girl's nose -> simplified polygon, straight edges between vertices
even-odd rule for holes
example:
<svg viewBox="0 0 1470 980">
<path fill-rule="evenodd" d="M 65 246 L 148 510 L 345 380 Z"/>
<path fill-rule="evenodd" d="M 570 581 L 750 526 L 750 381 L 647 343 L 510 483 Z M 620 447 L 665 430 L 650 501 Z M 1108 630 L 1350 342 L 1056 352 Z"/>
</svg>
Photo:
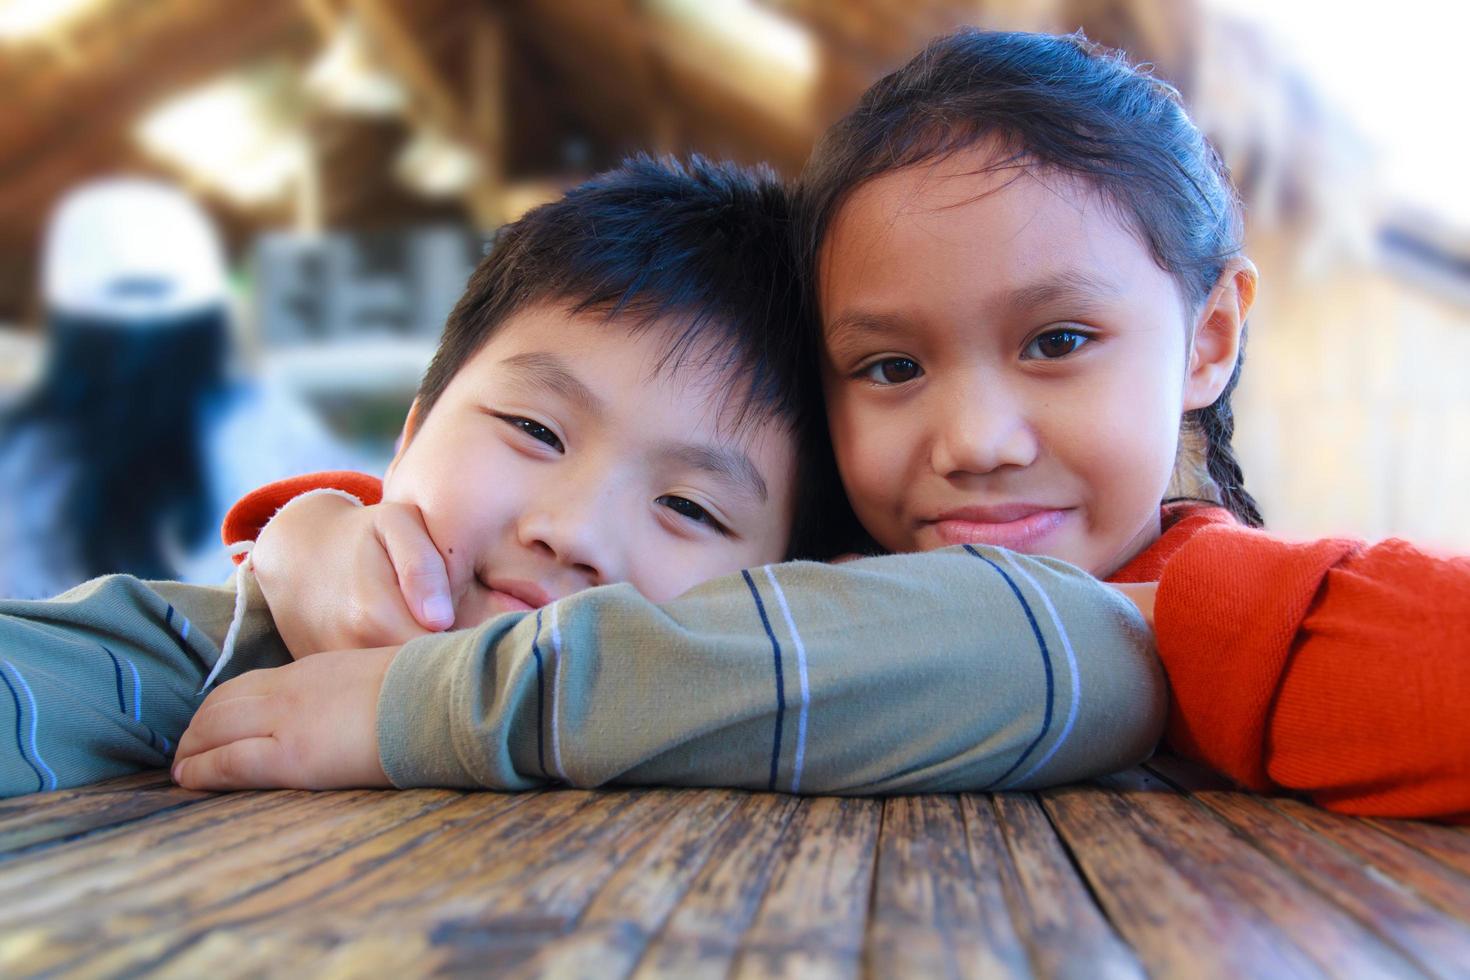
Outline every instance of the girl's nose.
<svg viewBox="0 0 1470 980">
<path fill-rule="evenodd" d="M 1039 452 L 1039 444 L 1027 413 L 1021 404 L 1001 390 L 975 383 L 956 390 L 937 414 L 938 422 L 931 446 L 931 464 L 936 473 L 947 478 L 986 474 L 1008 467 L 1025 467 L 1035 461 Z"/>
</svg>

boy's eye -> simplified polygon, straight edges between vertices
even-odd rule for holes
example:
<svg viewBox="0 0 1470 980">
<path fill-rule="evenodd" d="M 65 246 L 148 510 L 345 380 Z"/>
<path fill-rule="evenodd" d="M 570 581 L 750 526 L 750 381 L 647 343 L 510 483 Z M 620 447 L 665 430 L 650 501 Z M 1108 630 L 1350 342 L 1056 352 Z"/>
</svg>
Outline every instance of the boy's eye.
<svg viewBox="0 0 1470 980">
<path fill-rule="evenodd" d="M 501 414 L 500 418 L 508 424 L 561 453 L 565 453 L 565 448 L 558 436 L 546 426 L 531 419 L 523 417 Z"/>
<path fill-rule="evenodd" d="M 683 517 L 697 523 L 705 524 L 722 534 L 728 534 L 727 530 L 704 508 L 689 499 L 674 495 L 662 495 L 656 499 L 656 503 L 666 507 Z"/>
<path fill-rule="evenodd" d="M 1091 338 L 1077 331 L 1057 330 L 1045 333 L 1035 338 L 1027 347 L 1024 353 L 1027 357 L 1043 359 L 1055 359 L 1067 356 L 1089 342 Z"/>
<path fill-rule="evenodd" d="M 861 374 L 866 379 L 882 385 L 898 385 L 915 379 L 923 374 L 922 368 L 912 359 L 901 357 L 893 357 L 875 362 L 862 369 Z"/>
</svg>

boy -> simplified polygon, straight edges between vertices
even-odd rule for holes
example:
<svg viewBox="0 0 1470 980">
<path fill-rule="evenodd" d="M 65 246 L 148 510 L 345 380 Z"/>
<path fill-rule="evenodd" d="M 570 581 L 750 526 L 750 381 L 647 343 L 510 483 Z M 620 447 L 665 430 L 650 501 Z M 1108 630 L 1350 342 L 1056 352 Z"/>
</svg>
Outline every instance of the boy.
<svg viewBox="0 0 1470 980">
<path fill-rule="evenodd" d="M 14 754 L 0 756 L 0 794 L 52 789 L 167 761 L 182 728 L 174 777 L 187 786 L 487 786 L 512 790 L 548 783 L 659 782 L 816 791 L 865 791 L 1050 783 L 1125 766 L 1148 752 L 1163 720 L 1163 690 L 1145 629 L 1128 603 L 1063 563 L 957 553 L 944 581 L 970 583 L 980 597 L 947 616 L 952 644 L 905 650 L 904 623 L 944 606 L 897 557 L 845 576 L 868 587 L 804 615 L 801 635 L 771 568 L 732 574 L 808 548 L 797 487 L 814 498 L 821 481 L 798 478 L 798 447 L 820 394 L 801 383 L 800 304 L 788 232 L 786 195 L 772 176 L 694 160 L 685 168 L 640 159 L 507 227 L 451 316 L 384 485 L 385 513 L 414 516 L 442 551 L 450 607 L 417 610 L 426 619 L 484 626 L 385 649 L 319 653 L 271 620 L 294 596 L 265 597 L 247 568 L 231 592 L 115 578 L 97 580 L 49 603 L 0 603 L 0 671 L 11 697 L 0 696 L 0 730 L 16 731 Z M 852 664 L 843 633 L 856 601 L 892 611 L 869 635 L 885 655 Z M 1014 670 L 1019 645 L 1041 654 L 1045 670 Z M 199 706 L 199 684 L 213 667 L 226 681 Z M 837 570 L 798 563 L 782 573 L 820 580 Z M 936 724 L 927 706 L 961 699 L 970 711 L 945 710 Z M 639 650 L 637 639 L 672 633 L 682 641 Z M 296 623 L 339 611 L 294 609 Z"/>
</svg>

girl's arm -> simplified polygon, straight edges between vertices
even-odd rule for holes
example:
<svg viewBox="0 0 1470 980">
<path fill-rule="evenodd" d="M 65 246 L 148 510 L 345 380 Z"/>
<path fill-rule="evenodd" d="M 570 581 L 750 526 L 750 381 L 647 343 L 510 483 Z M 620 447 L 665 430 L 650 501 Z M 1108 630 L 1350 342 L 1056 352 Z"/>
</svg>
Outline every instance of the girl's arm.
<svg viewBox="0 0 1470 980">
<path fill-rule="evenodd" d="M 1218 525 L 1199 530 L 1169 561 L 1160 580 L 1155 613 L 1157 640 L 1174 698 L 1166 739 L 1172 748 L 1222 771 L 1251 789 L 1300 791 L 1324 807 L 1353 814 L 1470 820 L 1470 634 L 1470 559 L 1436 557 L 1396 539 L 1370 547 L 1348 539 L 1287 543 L 1245 528 Z"/>
</svg>

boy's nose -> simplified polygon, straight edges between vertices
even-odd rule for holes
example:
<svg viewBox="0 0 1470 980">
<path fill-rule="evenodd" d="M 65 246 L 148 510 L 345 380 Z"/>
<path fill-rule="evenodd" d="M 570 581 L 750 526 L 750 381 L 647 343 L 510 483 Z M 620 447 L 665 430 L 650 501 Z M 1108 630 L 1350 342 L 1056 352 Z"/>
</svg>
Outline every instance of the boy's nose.
<svg viewBox="0 0 1470 980">
<path fill-rule="evenodd" d="M 614 519 L 609 515 L 603 515 L 598 508 L 564 500 L 547 501 L 524 512 L 517 526 L 518 539 L 521 545 L 575 572 L 589 587 L 621 580 L 612 557 L 611 541 L 617 532 Z"/>
<path fill-rule="evenodd" d="M 1021 406 L 1000 391 L 977 384 L 956 390 L 936 417 L 940 420 L 931 445 L 931 464 L 936 473 L 947 478 L 984 474 L 1009 466 L 1024 467 L 1035 461 L 1039 451 L 1037 439 Z"/>
</svg>

